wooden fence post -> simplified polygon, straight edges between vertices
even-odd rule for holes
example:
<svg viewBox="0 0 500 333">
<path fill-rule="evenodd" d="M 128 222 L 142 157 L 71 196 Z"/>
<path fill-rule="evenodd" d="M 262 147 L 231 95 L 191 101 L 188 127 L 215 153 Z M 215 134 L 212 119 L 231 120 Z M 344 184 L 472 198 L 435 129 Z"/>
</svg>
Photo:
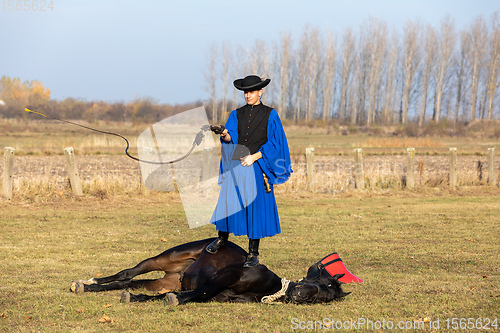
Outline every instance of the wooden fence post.
<svg viewBox="0 0 500 333">
<path fill-rule="evenodd" d="M 64 151 L 68 173 L 72 190 L 74 194 L 79 196 L 83 195 L 80 180 L 79 174 L 75 159 L 74 151 L 73 147 L 69 147 L 64 149 Z"/>
<path fill-rule="evenodd" d="M 450 148 L 450 156 L 449 177 L 449 182 L 451 189 L 455 189 L 457 185 L 457 148 Z"/>
<path fill-rule="evenodd" d="M 488 184 L 492 186 L 496 186 L 497 176 L 497 171 L 495 165 L 495 154 L 494 152 L 495 148 L 488 148 Z"/>
<path fill-rule="evenodd" d="M 407 183 L 406 183 L 408 188 L 414 188 L 415 184 L 415 148 L 407 148 L 407 173 L 406 171 L 407 179 Z"/>
<path fill-rule="evenodd" d="M 3 176 L 2 189 L 2 193 L 4 197 L 10 200 L 12 199 L 13 181 L 13 173 L 14 155 L 15 149 L 11 147 L 4 147 L 4 165 Z"/>
<path fill-rule="evenodd" d="M 306 148 L 306 165 L 307 183 L 307 187 L 309 191 L 314 191 L 314 181 L 315 177 L 314 172 L 314 148 L 312 147 L 308 147 L 310 148 Z"/>
<path fill-rule="evenodd" d="M 359 190 L 364 190 L 364 170 L 363 166 L 362 149 L 360 148 L 356 148 L 358 149 L 354 149 L 354 173 L 355 187 Z"/>
</svg>

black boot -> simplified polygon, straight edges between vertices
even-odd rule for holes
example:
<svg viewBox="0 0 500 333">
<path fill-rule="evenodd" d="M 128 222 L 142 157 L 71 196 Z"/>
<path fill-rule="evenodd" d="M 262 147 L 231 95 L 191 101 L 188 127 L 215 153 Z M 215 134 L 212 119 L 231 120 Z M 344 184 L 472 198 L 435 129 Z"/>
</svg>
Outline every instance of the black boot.
<svg viewBox="0 0 500 333">
<path fill-rule="evenodd" d="M 229 232 L 225 232 L 219 231 L 218 236 L 215 240 L 206 247 L 206 251 L 212 254 L 215 254 L 221 246 L 222 246 L 227 242 L 229 234 Z"/>
<path fill-rule="evenodd" d="M 259 263 L 258 257 L 259 253 L 258 251 L 260 239 L 249 239 L 249 253 L 243 266 L 244 267 L 253 267 L 258 265 Z"/>
</svg>

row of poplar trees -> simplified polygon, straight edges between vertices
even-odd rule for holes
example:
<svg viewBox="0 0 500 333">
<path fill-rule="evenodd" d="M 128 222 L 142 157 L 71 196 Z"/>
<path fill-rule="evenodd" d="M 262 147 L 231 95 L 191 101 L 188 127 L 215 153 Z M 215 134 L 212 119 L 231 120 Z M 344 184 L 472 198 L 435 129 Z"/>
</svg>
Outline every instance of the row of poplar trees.
<svg viewBox="0 0 500 333">
<path fill-rule="evenodd" d="M 368 19 L 356 31 L 351 27 L 338 34 L 307 25 L 296 39 L 288 32 L 280 33 L 280 40 L 270 43 L 257 39 L 249 49 L 226 42 L 211 44 L 207 51 L 207 69 L 205 76 L 207 90 L 211 98 L 210 105 L 213 121 L 224 117 L 242 101 L 232 84 L 233 80 L 251 73 L 272 78 L 271 84 L 265 90 L 264 102 L 276 109 L 282 118 L 305 123 L 318 120 L 333 120 L 360 125 L 407 123 L 414 120 L 421 126 L 427 121 L 438 122 L 443 119 L 468 123 L 477 119 L 494 119 L 499 117 L 500 104 L 497 89 L 500 82 L 500 13 L 494 12 L 490 18 L 478 17 L 465 28 L 459 31 L 452 17 L 444 17 L 438 26 L 427 25 L 418 20 L 408 20 L 402 30 L 389 29 L 387 23 L 375 18 Z"/>
</svg>

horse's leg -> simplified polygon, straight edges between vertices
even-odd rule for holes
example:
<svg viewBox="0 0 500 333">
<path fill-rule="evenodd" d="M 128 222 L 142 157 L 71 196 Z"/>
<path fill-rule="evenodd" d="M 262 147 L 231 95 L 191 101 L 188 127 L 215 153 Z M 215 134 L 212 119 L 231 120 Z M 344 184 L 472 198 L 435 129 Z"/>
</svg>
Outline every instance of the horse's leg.
<svg viewBox="0 0 500 333">
<path fill-rule="evenodd" d="M 155 295 L 154 296 L 142 294 L 134 295 L 127 291 L 124 291 L 121 296 L 120 302 L 122 303 L 137 302 L 145 302 L 149 301 L 162 300 L 169 297 L 167 294 L 163 294 Z"/>
<path fill-rule="evenodd" d="M 135 276 L 153 271 L 159 270 L 157 262 L 160 256 L 150 258 L 143 261 L 137 265 L 135 267 L 123 270 L 113 275 L 101 278 L 92 278 L 89 280 L 80 280 L 72 281 L 70 289 L 73 292 L 78 293 L 90 291 L 95 291 L 112 290 L 125 288 Z M 122 283 L 115 283 L 107 289 L 101 286 L 112 282 L 124 282 Z M 117 287 L 123 285 L 125 287 Z"/>
<path fill-rule="evenodd" d="M 184 270 L 196 260 L 189 255 L 190 254 L 184 256 L 176 255 L 176 260 L 172 260 L 171 255 L 166 255 L 163 254 L 143 261 L 134 267 L 121 271 L 114 275 L 106 277 L 90 279 L 96 284 L 104 284 L 116 281 L 123 281 L 130 280 L 139 275 L 154 271 L 165 271 L 167 274 L 178 273 Z"/>
<path fill-rule="evenodd" d="M 226 267 L 220 270 L 213 276 L 206 281 L 199 284 L 195 290 L 176 293 L 168 293 L 165 299 L 166 303 L 173 305 L 184 304 L 190 302 L 202 302 L 207 301 L 218 295 L 221 292 L 237 282 L 242 277 L 242 266 L 239 264 Z"/>
<path fill-rule="evenodd" d="M 178 273 L 182 272 L 195 261 L 203 250 L 213 239 L 204 240 L 193 242 L 177 246 L 166 251 L 157 256 L 149 258 L 141 262 L 133 268 L 123 270 L 113 275 L 101 278 L 92 278 L 89 280 L 76 280 L 71 283 L 71 291 L 78 293 L 87 291 L 86 286 L 98 284 L 105 284 L 117 281 L 128 281 L 139 275 L 154 271 L 163 271 L 167 274 Z"/>
<path fill-rule="evenodd" d="M 179 305 L 178 296 L 186 294 L 190 294 L 191 292 L 170 293 L 166 293 L 157 295 L 152 295 L 140 294 L 134 295 L 127 291 L 124 291 L 121 296 L 120 303 L 139 302 L 144 302 L 151 301 L 164 300 L 167 304 L 172 305 Z"/>
<path fill-rule="evenodd" d="M 106 284 L 86 284 L 76 281 L 71 285 L 75 287 L 72 290 L 77 293 L 86 292 L 98 292 L 130 288 L 131 289 L 136 289 L 143 288 L 149 291 L 164 293 L 175 290 L 180 290 L 181 286 L 179 273 L 173 273 L 171 274 L 166 274 L 162 279 L 147 279 L 135 280 L 117 281 Z"/>
<path fill-rule="evenodd" d="M 241 276 L 241 265 L 234 265 L 221 270 L 214 276 L 198 287 L 194 290 L 175 293 L 170 293 L 152 296 L 142 294 L 134 295 L 125 290 L 122 294 L 121 299 L 121 303 L 130 302 L 142 302 L 156 300 L 163 300 L 170 305 L 177 305 L 189 302 L 199 302 L 208 301 L 239 280 Z"/>
</svg>

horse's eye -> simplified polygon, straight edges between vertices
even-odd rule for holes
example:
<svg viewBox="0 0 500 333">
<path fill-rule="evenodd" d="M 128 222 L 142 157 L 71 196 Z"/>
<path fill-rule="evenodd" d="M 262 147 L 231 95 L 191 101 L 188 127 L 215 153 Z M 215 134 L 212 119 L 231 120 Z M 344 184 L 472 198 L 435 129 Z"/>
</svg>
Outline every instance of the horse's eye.
<svg viewBox="0 0 500 333">
<path fill-rule="evenodd" d="M 327 287 L 330 288 L 333 286 L 330 284 L 328 284 Z"/>
</svg>

